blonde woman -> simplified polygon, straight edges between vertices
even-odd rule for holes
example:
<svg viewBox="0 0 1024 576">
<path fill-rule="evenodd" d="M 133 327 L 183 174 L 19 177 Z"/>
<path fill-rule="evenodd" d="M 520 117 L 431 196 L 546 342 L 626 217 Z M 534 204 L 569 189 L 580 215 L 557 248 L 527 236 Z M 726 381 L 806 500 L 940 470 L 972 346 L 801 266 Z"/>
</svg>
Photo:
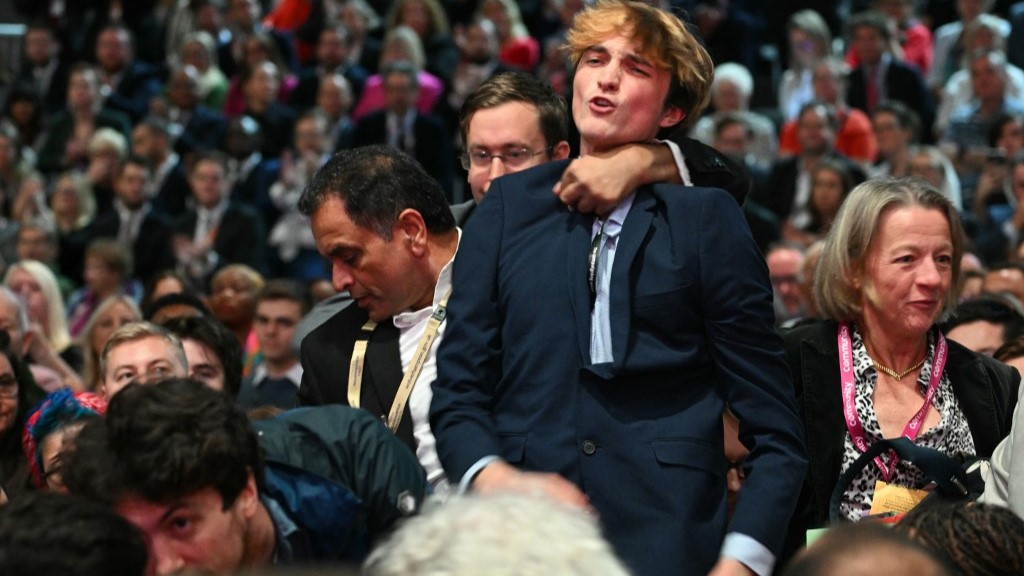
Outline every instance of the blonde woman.
<svg viewBox="0 0 1024 576">
<path fill-rule="evenodd" d="M 87 324 L 78 339 L 78 344 L 84 356 L 82 375 L 83 386 L 86 391 L 95 391 L 102 378 L 100 363 L 100 357 L 103 349 L 111 334 L 119 327 L 129 323 L 142 320 L 141 312 L 135 302 L 131 297 L 123 295 L 115 295 L 101 302 Z"/>
<path fill-rule="evenodd" d="M 392 30 L 399 26 L 407 26 L 415 31 L 423 45 L 426 58 L 425 66 L 428 71 L 441 79 L 445 84 L 449 84 L 459 60 L 459 52 L 452 35 L 448 18 L 439 0 L 398 0 L 393 3 L 387 18 L 387 31 Z"/>
<path fill-rule="evenodd" d="M 426 58 L 422 42 L 417 34 L 411 27 L 399 26 L 389 31 L 385 38 L 380 61 L 380 67 L 399 61 L 409 62 L 417 71 L 417 77 L 420 90 L 416 105 L 417 110 L 423 113 L 431 113 L 444 90 L 443 82 L 436 76 L 424 69 Z M 385 95 L 382 74 L 375 74 L 367 79 L 363 92 L 352 114 L 352 118 L 356 121 L 370 113 L 383 109 L 385 105 Z"/>
<path fill-rule="evenodd" d="M 73 344 L 65 318 L 65 308 L 56 277 L 46 265 L 34 260 L 24 260 L 12 264 L 8 269 L 3 282 L 21 301 L 28 317 L 29 355 L 33 364 L 45 366 L 59 374 L 63 384 L 76 390 L 82 390 L 82 383 L 78 374 L 82 361 L 81 356 Z"/>
</svg>

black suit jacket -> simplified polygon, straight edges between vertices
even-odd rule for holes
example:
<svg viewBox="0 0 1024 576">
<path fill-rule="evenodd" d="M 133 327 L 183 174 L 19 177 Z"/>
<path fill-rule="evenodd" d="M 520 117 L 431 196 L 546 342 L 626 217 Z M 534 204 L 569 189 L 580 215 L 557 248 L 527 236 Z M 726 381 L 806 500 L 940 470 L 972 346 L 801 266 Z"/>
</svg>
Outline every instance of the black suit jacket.
<svg viewBox="0 0 1024 576">
<path fill-rule="evenodd" d="M 240 204 L 230 204 L 222 218 L 212 248 L 219 255 L 218 269 L 231 263 L 243 263 L 260 272 L 264 272 L 263 247 L 266 242 L 265 228 L 259 214 L 253 208 Z M 197 212 L 193 208 L 178 218 L 174 225 L 174 233 L 192 239 L 197 223 Z"/>
<path fill-rule="evenodd" d="M 436 179 L 450 200 L 452 196 L 455 155 L 451 141 L 451 136 L 440 121 L 433 116 L 416 113 L 413 127 L 415 143 L 415 149 L 412 155 L 432 177 Z M 357 123 L 353 140 L 353 146 L 361 146 L 373 144 L 387 144 L 388 138 L 386 119 L 387 111 L 378 111 L 364 117 Z"/>
<path fill-rule="evenodd" d="M 795 386 L 798 407 L 804 424 L 809 460 L 808 473 L 787 538 L 786 557 L 799 549 L 808 529 L 824 526 L 827 522 L 830 497 L 840 475 L 844 440 L 847 432 L 844 421 L 838 358 L 837 325 L 834 321 L 821 321 L 798 327 L 784 334 L 784 342 Z M 1010 431 L 1020 378 L 1016 370 L 985 356 L 973 352 L 948 339 L 949 353 L 945 370 L 970 429 L 978 456 L 988 458 L 996 446 Z"/>
<path fill-rule="evenodd" d="M 280 211 L 270 198 L 269 191 L 278 178 L 280 170 L 280 160 L 264 157 L 248 174 L 244 180 L 235 183 L 231 192 L 231 201 L 247 205 L 255 209 L 260 215 L 263 222 L 269 225 L 277 221 Z"/>
<path fill-rule="evenodd" d="M 221 114 L 202 105 L 198 105 L 192 112 L 187 123 L 183 128 L 183 133 L 175 140 L 174 148 L 177 153 L 183 156 L 191 152 L 202 152 L 219 149 L 222 142 L 226 127 L 226 120 Z"/>
<path fill-rule="evenodd" d="M 191 188 L 181 160 L 169 171 L 161 182 L 153 200 L 153 208 L 173 220 L 187 211 L 187 200 L 191 195 Z"/>
<path fill-rule="evenodd" d="M 58 62 L 44 93 L 40 94 L 43 104 L 44 115 L 50 117 L 66 107 L 68 81 L 70 68 L 59 56 L 54 58 L 58 58 Z M 36 87 L 36 83 L 31 64 L 25 60 L 22 65 L 18 77 L 18 84 Z"/>
<path fill-rule="evenodd" d="M 257 114 L 247 109 L 246 114 L 250 116 L 260 125 L 263 141 L 261 152 L 265 158 L 278 158 L 286 148 L 291 148 L 294 125 L 297 119 L 297 114 L 293 109 L 279 102 L 274 101 L 263 114 Z"/>
<path fill-rule="evenodd" d="M 371 74 L 376 74 L 379 70 L 379 61 L 383 48 L 381 40 L 376 37 L 367 35 L 364 39 L 359 61 L 359 65 Z"/>
<path fill-rule="evenodd" d="M 935 107 L 934 102 L 922 76 L 916 67 L 892 58 L 889 64 L 885 78 L 885 95 L 887 99 L 899 101 L 918 113 L 923 128 L 922 139 L 930 138 L 931 130 L 935 117 Z M 852 71 L 849 76 L 846 98 L 848 105 L 868 113 L 866 80 L 863 65 Z M 941 66 L 945 63 L 935 63 Z"/>
<path fill-rule="evenodd" d="M 776 162 L 772 167 L 764 186 L 755 190 L 752 199 L 760 205 L 772 211 L 777 217 L 780 224 L 785 222 L 793 210 L 793 205 L 795 201 L 800 157 L 790 157 Z M 855 185 L 867 179 L 865 172 L 851 160 L 838 153 L 833 153 L 829 157 L 844 164 L 853 178 Z"/>
<path fill-rule="evenodd" d="M 114 91 L 104 100 L 104 108 L 121 112 L 127 115 L 133 123 L 142 120 L 148 113 L 150 100 L 160 92 L 161 86 L 157 71 L 147 64 L 140 62 L 133 62 L 124 72 L 121 80 Z"/>
<path fill-rule="evenodd" d="M 72 134 L 74 127 L 74 118 L 68 110 L 62 110 L 50 119 L 38 152 L 37 168 L 45 174 L 51 174 L 69 167 L 64 165 L 64 156 L 66 145 Z M 130 139 L 131 123 L 128 117 L 121 113 L 101 108 L 94 121 L 97 128 L 102 127 L 114 129 Z"/>
<path fill-rule="evenodd" d="M 670 139 L 679 146 L 689 171 L 693 186 L 724 189 L 742 206 L 751 190 L 752 182 L 749 172 L 742 166 L 736 163 L 717 150 L 695 139 L 682 135 L 671 135 Z"/>
<path fill-rule="evenodd" d="M 302 405 L 347 404 L 347 378 L 354 343 L 368 318 L 367 311 L 351 304 L 307 335 L 302 343 L 300 356 L 304 374 L 299 392 L 299 400 Z M 390 320 L 379 323 L 372 334 L 367 349 L 359 406 L 378 417 L 386 418 L 403 377 L 399 346 L 399 331 Z M 416 446 L 413 434 L 410 410 L 404 412 L 396 436 L 415 453 Z"/>
<path fill-rule="evenodd" d="M 172 243 L 172 229 L 169 221 L 164 215 L 152 210 L 143 221 L 136 238 L 130 249 L 133 259 L 134 277 L 143 282 L 148 281 L 155 273 L 176 267 Z M 90 239 L 105 238 L 117 238 L 121 224 L 119 216 L 115 211 L 106 214 L 94 221 L 90 227 Z"/>
<path fill-rule="evenodd" d="M 302 383 L 298 394 L 301 405 L 319 405 L 336 403 L 348 405 L 347 394 L 347 375 L 354 343 L 368 317 L 365 311 L 352 305 L 352 300 L 344 293 L 331 298 L 324 304 L 316 307 L 336 310 L 330 317 L 301 337 L 300 356 L 303 369 Z M 389 412 L 404 374 L 401 365 L 398 330 L 391 321 L 380 322 L 369 340 L 360 399 L 360 406 L 378 417 L 384 417 Z M 415 454 L 416 448 L 410 412 L 406 409 L 396 434 Z M 463 226 L 477 206 L 473 200 L 450 207 L 458 226 Z"/>
</svg>

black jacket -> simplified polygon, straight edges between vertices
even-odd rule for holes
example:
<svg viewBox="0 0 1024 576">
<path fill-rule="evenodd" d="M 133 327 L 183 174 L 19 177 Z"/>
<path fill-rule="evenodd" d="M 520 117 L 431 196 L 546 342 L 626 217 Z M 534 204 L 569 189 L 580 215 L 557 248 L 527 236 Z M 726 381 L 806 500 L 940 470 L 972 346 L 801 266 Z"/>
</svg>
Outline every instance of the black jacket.
<svg viewBox="0 0 1024 576">
<path fill-rule="evenodd" d="M 829 500 L 840 475 L 844 441 L 847 432 L 844 421 L 838 358 L 837 323 L 832 321 L 820 321 L 795 328 L 783 335 L 788 359 L 794 382 L 798 408 L 805 427 L 808 458 L 808 472 L 788 534 L 785 557 L 793 553 L 802 545 L 807 530 L 824 526 L 828 520 Z M 949 352 L 945 370 L 959 405 L 968 423 L 978 456 L 989 458 L 996 446 L 1010 431 L 1020 378 L 1016 370 L 990 358 L 973 352 L 953 341 L 947 340 Z"/>
</svg>

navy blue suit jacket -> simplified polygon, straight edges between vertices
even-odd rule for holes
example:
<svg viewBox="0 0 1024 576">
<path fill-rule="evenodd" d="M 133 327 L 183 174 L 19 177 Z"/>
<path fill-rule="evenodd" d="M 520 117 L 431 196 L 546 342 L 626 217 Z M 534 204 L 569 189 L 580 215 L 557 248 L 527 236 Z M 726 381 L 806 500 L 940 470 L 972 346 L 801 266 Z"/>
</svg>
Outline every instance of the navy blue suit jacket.
<svg viewBox="0 0 1024 576">
<path fill-rule="evenodd" d="M 607 537 L 635 574 L 706 574 L 717 560 L 726 531 L 726 473 L 721 416 L 726 401 L 741 420 L 741 439 L 751 450 L 748 479 L 728 530 L 748 535 L 778 554 L 806 471 L 802 433 L 781 342 L 773 328 L 772 295 L 766 267 L 735 200 L 722 190 L 661 185 L 639 189 L 618 241 L 611 279 L 612 363 L 593 365 L 589 359 L 591 303 L 587 274 L 593 217 L 568 211 L 550 191 L 566 167 L 563 160 L 496 180 L 465 229 L 454 265 L 454 282 L 445 335 L 439 349 L 431 419 L 441 462 L 454 482 L 483 457 L 497 454 L 520 469 L 558 473 L 581 487 L 599 513 Z"/>
</svg>

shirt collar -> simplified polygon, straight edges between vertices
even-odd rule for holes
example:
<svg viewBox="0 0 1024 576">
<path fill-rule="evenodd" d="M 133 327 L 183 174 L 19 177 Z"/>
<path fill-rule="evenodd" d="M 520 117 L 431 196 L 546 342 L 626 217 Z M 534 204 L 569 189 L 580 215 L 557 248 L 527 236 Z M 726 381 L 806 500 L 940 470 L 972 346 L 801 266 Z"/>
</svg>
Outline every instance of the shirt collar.
<svg viewBox="0 0 1024 576">
<path fill-rule="evenodd" d="M 144 216 L 149 212 L 150 206 L 149 202 L 145 202 L 138 210 L 131 210 L 119 199 L 114 199 L 114 207 L 121 221 L 126 222 L 130 221 L 136 215 Z"/>
<path fill-rule="evenodd" d="M 414 124 L 416 111 L 415 108 L 410 108 L 404 115 L 399 116 L 389 111 L 387 113 L 387 121 L 392 129 L 396 129 L 400 126 L 404 131 L 408 131 L 412 129 Z"/>
<path fill-rule="evenodd" d="M 201 218 L 205 216 L 211 221 L 219 221 L 228 207 L 229 202 L 229 198 L 226 194 L 219 204 L 212 208 L 206 208 L 200 205 L 197 209 L 197 215 Z"/>
<path fill-rule="evenodd" d="M 56 69 L 58 64 L 58 58 L 54 56 L 49 59 L 48 63 L 42 66 L 33 66 L 33 73 L 45 78 L 49 78 Z"/>
<path fill-rule="evenodd" d="M 394 325 L 400 329 L 412 327 L 430 316 L 444 298 L 452 286 L 452 265 L 455 257 L 454 253 L 452 257 L 442 268 L 435 284 L 433 301 L 431 306 L 420 310 L 403 312 L 394 316 L 393 321 Z M 456 228 L 458 235 L 458 241 L 460 244 L 462 232 L 460 228 Z M 458 249 L 457 243 L 456 254 Z"/>
<path fill-rule="evenodd" d="M 165 175 L 179 162 L 179 157 L 177 153 L 171 152 L 157 168 L 154 173 L 155 175 L 154 180 L 162 180 Z"/>
<path fill-rule="evenodd" d="M 601 233 L 603 227 L 603 232 L 606 236 L 613 237 L 617 236 L 621 230 L 623 224 L 635 200 L 635 192 L 632 192 L 622 200 L 619 204 L 608 216 L 603 219 L 595 219 L 593 226 L 594 234 Z"/>
<path fill-rule="evenodd" d="M 294 365 L 284 374 L 284 378 L 293 383 L 296 387 L 300 386 L 303 373 L 301 362 L 296 361 Z M 253 374 L 253 386 L 259 386 L 269 377 L 265 362 L 261 362 L 255 367 Z"/>
</svg>

